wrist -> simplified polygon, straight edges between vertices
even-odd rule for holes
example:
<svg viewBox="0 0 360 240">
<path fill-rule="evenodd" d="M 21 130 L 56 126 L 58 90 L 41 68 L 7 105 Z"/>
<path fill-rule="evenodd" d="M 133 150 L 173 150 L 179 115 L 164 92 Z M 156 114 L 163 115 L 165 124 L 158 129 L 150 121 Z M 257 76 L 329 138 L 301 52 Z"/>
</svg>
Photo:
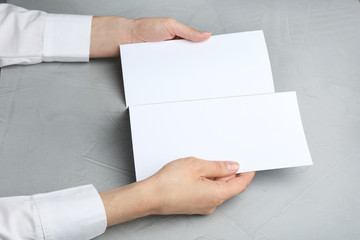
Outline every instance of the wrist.
<svg viewBox="0 0 360 240">
<path fill-rule="evenodd" d="M 146 181 L 142 181 L 125 186 L 114 190 L 110 190 L 105 192 L 100 193 L 101 198 L 103 202 L 105 208 L 107 219 L 107 227 L 111 226 L 138 218 L 147 216 L 152 214 L 156 214 L 157 210 L 156 198 L 151 185 Z"/>
<path fill-rule="evenodd" d="M 94 16 L 92 20 L 91 32 L 90 43 L 90 58 L 113 57 L 119 57 L 119 45 L 131 42 L 132 27 L 134 20 L 115 16 L 103 17 Z"/>
<path fill-rule="evenodd" d="M 148 180 L 138 182 L 131 184 L 131 188 L 129 192 L 133 197 L 133 201 L 136 203 L 138 210 L 136 213 L 139 217 L 142 217 L 150 215 L 157 214 L 158 210 L 159 203 L 157 194 L 156 193 L 154 187 L 154 185 L 150 179 L 146 179 Z"/>
<path fill-rule="evenodd" d="M 147 215 L 156 215 L 161 214 L 161 208 L 163 205 L 163 194 L 164 194 L 159 187 L 159 179 L 155 177 L 157 176 L 153 176 L 149 178 L 140 182 L 136 182 L 138 183 L 140 188 L 146 189 L 146 191 L 143 196 L 147 199 L 143 203 L 147 211 Z"/>
</svg>

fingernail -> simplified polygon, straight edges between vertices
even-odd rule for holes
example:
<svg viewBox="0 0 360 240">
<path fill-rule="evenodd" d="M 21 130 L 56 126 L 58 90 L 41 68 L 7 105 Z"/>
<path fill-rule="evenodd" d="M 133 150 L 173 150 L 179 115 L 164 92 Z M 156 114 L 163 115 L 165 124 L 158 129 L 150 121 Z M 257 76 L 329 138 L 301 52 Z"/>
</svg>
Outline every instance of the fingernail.
<svg viewBox="0 0 360 240">
<path fill-rule="evenodd" d="M 213 33 L 209 32 L 201 32 L 202 35 L 211 35 Z"/>
<path fill-rule="evenodd" d="M 227 161 L 226 164 L 228 169 L 232 171 L 240 169 L 239 168 L 239 164 L 236 162 L 231 161 Z"/>
</svg>

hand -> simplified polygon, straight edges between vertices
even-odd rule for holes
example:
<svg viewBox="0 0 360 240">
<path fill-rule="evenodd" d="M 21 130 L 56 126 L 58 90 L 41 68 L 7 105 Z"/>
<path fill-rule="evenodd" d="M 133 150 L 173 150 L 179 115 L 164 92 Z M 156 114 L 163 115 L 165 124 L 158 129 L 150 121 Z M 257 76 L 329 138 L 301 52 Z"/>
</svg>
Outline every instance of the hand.
<svg viewBox="0 0 360 240">
<path fill-rule="evenodd" d="M 242 173 L 238 175 L 235 174 L 239 167 L 238 163 L 232 162 L 206 161 L 191 157 L 173 161 L 164 166 L 159 172 L 147 179 L 118 189 L 100 193 L 102 199 L 105 207 L 109 226 L 141 217 L 152 214 L 211 214 L 216 208 L 216 207 L 228 199 L 244 191 L 254 176 L 255 172 Z"/>
<path fill-rule="evenodd" d="M 183 24 L 171 18 L 151 18 L 129 19 L 118 17 L 93 17 L 91 31 L 90 56 L 92 58 L 107 57 L 114 57 L 119 56 L 119 44 L 160 41 L 173 39 L 176 38 L 183 38 L 192 41 L 203 41 L 207 39 L 211 36 L 211 32 L 201 32 Z"/>
<path fill-rule="evenodd" d="M 152 184 L 156 194 L 156 214 L 209 214 L 213 212 L 217 206 L 221 204 L 228 199 L 244 191 L 254 176 L 254 172 L 240 174 L 236 177 L 236 173 L 239 168 L 238 163 L 234 162 L 208 161 L 195 158 L 185 158 L 170 163 L 166 165 L 156 174 L 146 180 Z"/>
</svg>

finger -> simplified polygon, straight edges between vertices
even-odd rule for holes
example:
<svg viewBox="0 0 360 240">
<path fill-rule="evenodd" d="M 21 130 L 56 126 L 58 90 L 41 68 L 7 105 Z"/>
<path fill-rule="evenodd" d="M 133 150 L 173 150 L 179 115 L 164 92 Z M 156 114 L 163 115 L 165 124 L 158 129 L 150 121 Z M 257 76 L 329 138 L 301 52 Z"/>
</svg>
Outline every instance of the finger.
<svg viewBox="0 0 360 240">
<path fill-rule="evenodd" d="M 236 177 L 236 174 L 232 174 L 232 175 L 224 177 L 219 177 L 215 179 L 216 181 L 225 182 L 226 182 Z"/>
<path fill-rule="evenodd" d="M 226 182 L 226 197 L 229 198 L 233 197 L 238 194 L 244 191 L 247 187 L 253 178 L 255 174 L 255 172 L 247 172 L 245 173 L 241 173 L 236 177 Z"/>
<path fill-rule="evenodd" d="M 209 178 L 214 177 L 226 177 L 236 173 L 236 172 L 239 168 L 239 164 L 237 162 L 229 161 L 211 161 L 201 160 L 200 165 L 201 163 L 201 174 L 205 177 Z"/>
<path fill-rule="evenodd" d="M 207 39 L 211 36 L 211 33 L 209 32 L 202 32 L 192 28 L 173 19 L 171 19 L 170 22 L 170 30 L 172 35 L 176 36 L 192 41 L 198 42 L 203 41 Z"/>
</svg>

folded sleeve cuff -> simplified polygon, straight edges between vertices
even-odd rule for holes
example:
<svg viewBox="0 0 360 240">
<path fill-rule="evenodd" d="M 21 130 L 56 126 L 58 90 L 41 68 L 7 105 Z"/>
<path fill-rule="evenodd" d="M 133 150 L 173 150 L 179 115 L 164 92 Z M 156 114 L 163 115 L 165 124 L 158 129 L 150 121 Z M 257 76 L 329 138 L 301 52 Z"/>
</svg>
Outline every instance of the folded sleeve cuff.
<svg viewBox="0 0 360 240">
<path fill-rule="evenodd" d="M 72 62 L 85 62 L 89 61 L 90 43 L 91 28 L 92 16 L 82 15 L 51 14 L 47 14 L 44 27 L 43 48 L 43 61 L 49 62 L 53 61 Z"/>
<path fill-rule="evenodd" d="M 105 210 L 100 196 L 92 184 L 83 186 L 42 194 L 37 194 L 33 196 L 40 218 L 44 234 L 46 240 L 61 239 L 91 239 L 101 234 L 106 230 L 107 222 Z"/>
</svg>

